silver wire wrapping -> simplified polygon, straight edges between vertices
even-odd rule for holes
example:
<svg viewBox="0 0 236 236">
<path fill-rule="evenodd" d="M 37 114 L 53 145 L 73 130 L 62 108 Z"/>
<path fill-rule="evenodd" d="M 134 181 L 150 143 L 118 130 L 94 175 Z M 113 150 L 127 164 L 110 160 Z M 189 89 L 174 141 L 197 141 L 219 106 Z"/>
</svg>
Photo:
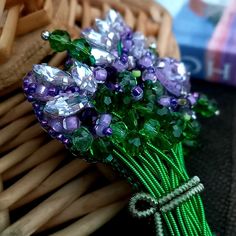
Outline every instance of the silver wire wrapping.
<svg viewBox="0 0 236 236">
<path fill-rule="evenodd" d="M 145 193 L 137 193 L 130 199 L 129 206 L 129 210 L 133 216 L 140 219 L 142 218 L 146 218 L 152 215 L 154 216 L 155 227 L 156 235 L 159 236 L 164 236 L 162 223 L 161 214 L 172 210 L 195 195 L 198 194 L 204 190 L 204 186 L 200 181 L 199 177 L 195 176 L 187 182 L 181 185 L 166 195 L 158 199 L 155 198 L 149 194 Z M 139 201 L 143 201 L 149 204 L 151 206 L 144 210 L 139 210 L 136 205 Z"/>
</svg>

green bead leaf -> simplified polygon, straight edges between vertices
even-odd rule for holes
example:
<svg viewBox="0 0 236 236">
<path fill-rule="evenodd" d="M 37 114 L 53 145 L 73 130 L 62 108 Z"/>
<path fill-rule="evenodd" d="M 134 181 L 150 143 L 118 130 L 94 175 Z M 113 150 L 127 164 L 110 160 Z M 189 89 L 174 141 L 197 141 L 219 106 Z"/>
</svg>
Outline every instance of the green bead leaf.
<svg viewBox="0 0 236 236">
<path fill-rule="evenodd" d="M 70 34 L 69 36 L 68 32 L 61 30 L 56 30 L 51 33 L 50 32 L 49 41 L 51 48 L 57 52 L 61 52 L 67 50 L 70 45 L 71 41 Z"/>
<path fill-rule="evenodd" d="M 197 101 L 197 103 L 195 104 L 193 109 L 198 113 L 204 117 L 211 117 L 219 113 L 219 111 L 216 102 L 213 100 L 209 100 L 207 96 L 202 94 Z"/>
<path fill-rule="evenodd" d="M 173 133 L 174 137 L 179 138 L 181 135 L 182 134 L 182 130 L 180 126 L 176 125 L 174 125 L 173 128 Z"/>
<path fill-rule="evenodd" d="M 113 139 L 119 143 L 122 142 L 124 142 L 127 136 L 128 130 L 128 129 L 124 122 L 117 122 L 111 125 L 111 126 L 113 133 L 111 137 L 113 138 L 111 139 Z"/>
<path fill-rule="evenodd" d="M 144 127 L 138 132 L 142 135 L 149 139 L 153 139 L 158 136 L 160 127 L 160 125 L 159 121 L 152 119 L 151 119 L 146 122 L 145 121 Z"/>
<path fill-rule="evenodd" d="M 81 127 L 73 133 L 72 138 L 72 145 L 73 143 L 72 149 L 73 151 L 78 152 L 84 153 L 84 152 L 88 151 L 91 146 L 93 142 L 93 136 L 90 132 L 86 127 L 83 126 Z"/>
</svg>

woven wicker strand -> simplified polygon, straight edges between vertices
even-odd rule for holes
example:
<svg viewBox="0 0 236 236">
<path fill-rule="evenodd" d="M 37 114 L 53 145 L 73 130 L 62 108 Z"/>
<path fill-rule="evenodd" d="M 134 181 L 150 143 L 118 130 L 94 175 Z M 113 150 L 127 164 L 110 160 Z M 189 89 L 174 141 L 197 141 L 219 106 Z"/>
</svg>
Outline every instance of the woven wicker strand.
<svg viewBox="0 0 236 236">
<path fill-rule="evenodd" d="M 2 188 L 0 192 L 0 209 L 5 209 L 0 212 L 0 235 L 5 236 L 15 235 L 24 236 L 35 234 L 48 235 L 46 230 L 73 220 L 78 220 L 59 231 L 54 230 L 54 235 L 59 236 L 88 235 L 92 233 L 109 220 L 120 210 L 124 207 L 130 194 L 130 188 L 128 184 L 122 181 L 117 181 L 117 177 L 111 169 L 101 164 L 91 165 L 82 160 L 70 159 L 69 155 L 64 149 L 63 145 L 54 140 L 49 141 L 47 136 L 38 124 L 32 112 L 32 108 L 18 89 L 21 85 L 21 79 L 24 74 L 29 71 L 34 63 L 39 63 L 44 57 L 49 56 L 49 65 L 60 67 L 66 59 L 66 53 L 59 53 L 53 54 L 48 44 L 40 39 L 40 32 L 45 29 L 52 30 L 56 28 L 69 30 L 73 38 L 77 38 L 82 28 L 91 26 L 97 17 L 104 17 L 107 11 L 112 8 L 119 11 L 131 28 L 142 32 L 149 37 L 150 42 L 157 42 L 159 54 L 163 56 L 171 56 L 179 58 L 179 50 L 175 39 L 171 31 L 172 23 L 169 13 L 162 7 L 152 1 L 146 0 L 140 1 L 130 0 L 23 0 L 9 0 L 0 2 L 0 14 L 9 9 L 24 9 L 24 16 L 14 13 L 18 21 L 18 28 L 15 23 L 14 30 L 7 32 L 12 35 L 8 48 L 13 50 L 14 54 L 4 57 L 9 60 L 0 66 L 0 95 L 7 95 L 7 99 L 1 99 L 0 106 L 0 185 L 11 180 L 9 188 Z M 99 182 L 103 175 L 111 184 L 106 185 L 95 191 L 91 187 L 93 183 Z M 20 219 L 10 222 L 9 216 L 22 207 L 29 210 L 25 213 L 20 213 Z M 34 202 L 38 203 L 33 208 L 29 203 Z M 17 4 L 21 4 L 21 8 L 17 8 Z M 39 21 L 35 20 L 38 16 Z"/>
</svg>

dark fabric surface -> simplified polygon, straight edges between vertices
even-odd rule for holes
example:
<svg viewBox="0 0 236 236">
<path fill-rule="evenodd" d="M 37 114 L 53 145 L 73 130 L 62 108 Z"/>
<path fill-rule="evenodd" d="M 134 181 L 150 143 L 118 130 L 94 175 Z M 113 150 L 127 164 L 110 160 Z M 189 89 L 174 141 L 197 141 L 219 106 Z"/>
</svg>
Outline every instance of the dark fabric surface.
<svg viewBox="0 0 236 236">
<path fill-rule="evenodd" d="M 201 179 L 205 187 L 205 190 L 202 195 L 205 206 L 207 218 L 212 230 L 221 236 L 236 236 L 236 151 L 235 147 L 236 143 L 236 88 L 233 88 L 221 85 L 207 83 L 193 80 L 193 90 L 204 92 L 214 99 L 218 102 L 221 114 L 211 119 L 202 120 L 202 131 L 200 137 L 201 147 L 188 157 L 186 159 L 188 172 L 191 176 L 198 175 Z M 124 209 L 108 223 L 99 229 L 93 236 L 118 235 L 153 235 L 151 226 L 147 226 L 147 222 L 143 222 L 132 218 L 128 213 L 128 209 Z"/>
</svg>

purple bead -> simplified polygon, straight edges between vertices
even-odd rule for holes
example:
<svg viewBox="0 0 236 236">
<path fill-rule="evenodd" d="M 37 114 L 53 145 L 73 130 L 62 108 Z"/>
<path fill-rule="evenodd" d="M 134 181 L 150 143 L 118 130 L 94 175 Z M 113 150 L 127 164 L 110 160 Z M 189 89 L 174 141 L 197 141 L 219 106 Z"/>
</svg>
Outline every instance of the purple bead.
<svg viewBox="0 0 236 236">
<path fill-rule="evenodd" d="M 26 87 L 23 87 L 23 90 L 25 94 L 28 94 L 29 93 L 29 89 L 28 86 L 24 86 Z"/>
<path fill-rule="evenodd" d="M 27 98 L 27 99 L 29 102 L 33 102 L 34 101 L 34 97 L 32 95 L 28 95 Z"/>
<path fill-rule="evenodd" d="M 77 129 L 79 128 L 80 124 L 80 122 L 77 116 L 69 116 L 71 117 L 67 117 L 63 119 L 63 126 L 64 130 L 66 130 L 68 132 L 72 132 Z"/>
<path fill-rule="evenodd" d="M 102 114 L 98 120 L 98 124 L 105 126 L 109 127 L 108 126 L 110 125 L 112 118 L 113 117 L 109 114 Z"/>
<path fill-rule="evenodd" d="M 132 95 L 136 97 L 136 96 L 140 96 L 143 92 L 142 88 L 139 86 L 135 86 L 132 90 Z"/>
<path fill-rule="evenodd" d="M 105 136 L 103 132 L 105 128 L 108 128 L 102 125 L 99 124 L 95 126 L 95 130 L 96 134 L 97 135 L 101 137 L 104 137 Z"/>
<path fill-rule="evenodd" d="M 63 132 L 63 128 L 62 123 L 60 120 L 55 119 L 51 119 L 49 122 L 50 127 L 56 132 L 60 133 Z"/>
<path fill-rule="evenodd" d="M 135 86 L 132 90 L 132 94 L 133 98 L 137 101 L 143 98 L 143 89 L 139 86 Z"/>
<path fill-rule="evenodd" d="M 46 120 L 42 120 L 41 123 L 41 124 L 45 129 L 48 125 L 48 122 Z"/>
<path fill-rule="evenodd" d="M 125 47 L 123 47 L 122 50 L 122 52 L 127 54 L 129 51 L 129 49 Z"/>
<path fill-rule="evenodd" d="M 63 141 L 65 137 L 64 136 L 63 134 L 58 134 L 56 137 L 58 140 Z"/>
<path fill-rule="evenodd" d="M 117 83 L 115 84 L 114 85 L 114 89 L 115 91 L 119 92 L 121 88 L 119 84 Z"/>
<path fill-rule="evenodd" d="M 155 73 L 151 72 L 149 71 L 151 70 L 145 70 L 142 74 L 142 80 L 145 81 L 150 80 L 154 82 L 158 81 L 157 80 L 157 77 Z"/>
<path fill-rule="evenodd" d="M 126 54 L 122 54 L 120 59 L 123 64 L 126 64 L 128 61 L 128 56 Z"/>
<path fill-rule="evenodd" d="M 176 99 L 175 98 L 171 98 L 170 101 L 170 105 L 173 110 L 176 111 L 178 107 L 178 103 Z"/>
<path fill-rule="evenodd" d="M 190 91 L 189 74 L 186 69 L 183 63 L 171 58 L 161 58 L 159 62 L 155 73 L 157 77 L 157 78 L 166 89 L 171 93 L 178 97 L 182 95 L 186 95 Z"/>
<path fill-rule="evenodd" d="M 191 94 L 187 97 L 188 99 L 191 104 L 192 105 L 193 105 L 197 102 L 197 98 L 192 94 Z"/>
<path fill-rule="evenodd" d="M 94 74 L 94 76 L 98 83 L 100 82 L 101 83 L 105 82 L 107 78 L 107 72 L 104 68 L 98 67 L 96 68 L 95 68 L 93 72 Z"/>
<path fill-rule="evenodd" d="M 159 104 L 165 107 L 171 106 L 170 105 L 171 98 L 167 96 L 162 96 L 164 97 L 161 97 L 158 101 Z"/>
<path fill-rule="evenodd" d="M 70 142 L 68 138 L 65 138 L 62 140 L 63 144 L 68 145 Z"/>
<path fill-rule="evenodd" d="M 113 67 L 116 68 L 117 71 L 120 72 L 125 71 L 128 67 L 128 63 L 124 63 L 120 60 L 116 59 L 118 60 L 115 60 L 114 64 L 113 62 Z"/>
<path fill-rule="evenodd" d="M 42 117 L 43 113 L 41 110 L 36 110 L 35 112 L 37 117 L 40 118 Z"/>
<path fill-rule="evenodd" d="M 40 84 L 40 85 L 37 86 L 35 93 L 37 97 L 46 97 L 47 95 L 48 90 L 46 86 Z"/>
<path fill-rule="evenodd" d="M 133 43 L 132 40 L 128 39 L 126 41 L 125 39 L 122 43 L 124 48 L 126 48 L 128 50 L 132 47 Z"/>
<path fill-rule="evenodd" d="M 73 93 L 81 91 L 80 90 L 80 88 L 76 86 L 73 86 L 70 88 Z"/>
<path fill-rule="evenodd" d="M 112 128 L 108 127 L 104 129 L 103 132 L 104 135 L 108 136 L 112 135 Z"/>
<path fill-rule="evenodd" d="M 153 64 L 152 59 L 150 57 L 146 56 L 145 56 L 141 58 L 138 62 L 142 69 L 143 68 L 148 68 L 152 66 Z"/>
<path fill-rule="evenodd" d="M 58 89 L 55 87 L 49 87 L 48 90 L 48 95 L 50 96 L 54 96 L 58 95 Z"/>
<path fill-rule="evenodd" d="M 34 103 L 33 106 L 33 108 L 37 110 L 38 108 L 39 110 L 40 106 L 38 103 Z"/>
<path fill-rule="evenodd" d="M 152 67 L 148 67 L 150 68 L 147 68 L 148 73 L 154 73 L 155 71 L 156 70 Z"/>
<path fill-rule="evenodd" d="M 35 93 L 37 86 L 37 84 L 35 83 L 31 83 L 28 85 L 29 91 L 29 93 Z"/>
</svg>

